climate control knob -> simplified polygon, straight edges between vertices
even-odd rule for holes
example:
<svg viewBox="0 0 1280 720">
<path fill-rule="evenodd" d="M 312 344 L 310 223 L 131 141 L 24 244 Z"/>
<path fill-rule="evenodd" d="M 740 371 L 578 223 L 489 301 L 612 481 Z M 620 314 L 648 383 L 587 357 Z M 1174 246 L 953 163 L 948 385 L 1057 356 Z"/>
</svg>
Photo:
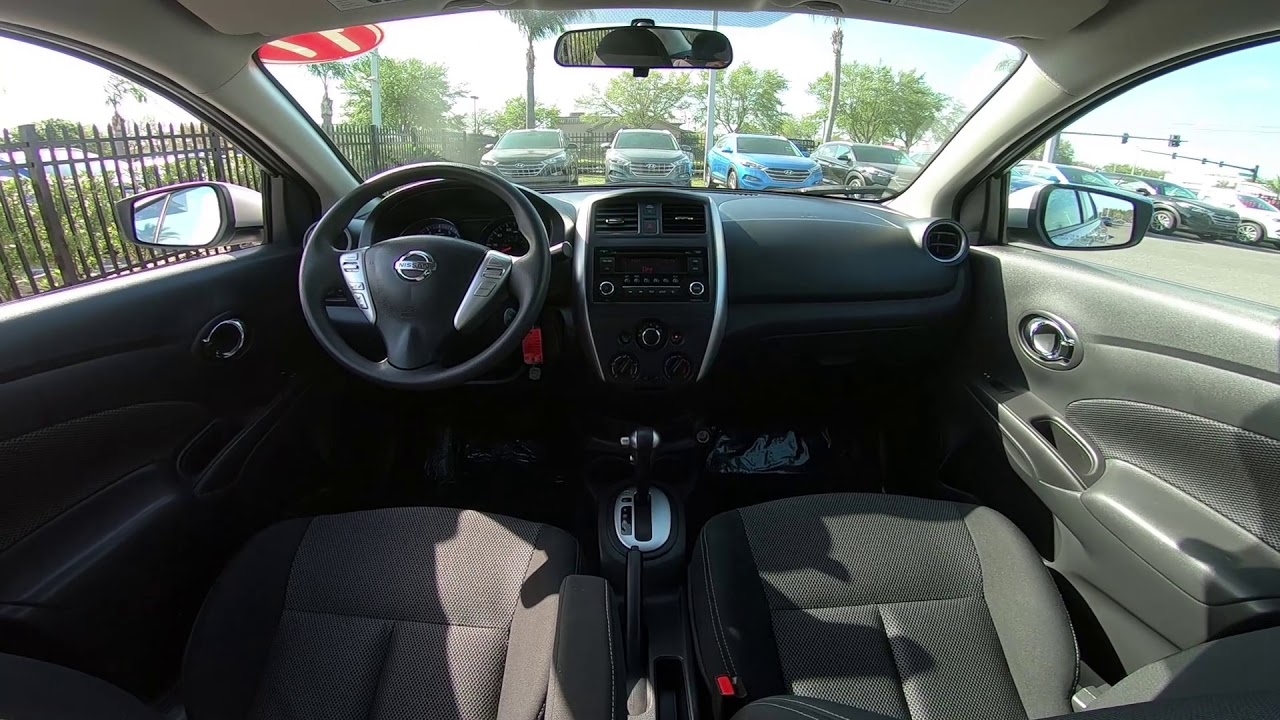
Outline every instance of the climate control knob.
<svg viewBox="0 0 1280 720">
<path fill-rule="evenodd" d="M 689 284 L 688 289 L 689 294 L 693 297 L 700 297 L 704 295 L 706 290 L 705 284 L 699 281 L 694 281 Z"/>
<path fill-rule="evenodd" d="M 639 363 L 634 355 L 626 353 L 619 353 L 612 358 L 609 365 L 609 371 L 612 378 L 619 381 L 633 381 L 638 377 L 639 371 Z"/>
<path fill-rule="evenodd" d="M 652 323 L 642 326 L 637 335 L 640 345 L 648 349 L 654 349 L 660 347 L 665 340 L 664 334 L 660 326 L 655 323 Z"/>
<path fill-rule="evenodd" d="M 682 354 L 676 353 L 670 355 L 665 359 L 663 368 L 664 373 L 668 380 L 675 381 L 685 381 L 691 378 L 693 374 L 693 366 L 688 357 Z"/>
<path fill-rule="evenodd" d="M 615 286 L 612 282 L 606 280 L 600 283 L 598 287 L 598 290 L 601 296 L 607 297 L 613 295 L 616 289 Z"/>
</svg>

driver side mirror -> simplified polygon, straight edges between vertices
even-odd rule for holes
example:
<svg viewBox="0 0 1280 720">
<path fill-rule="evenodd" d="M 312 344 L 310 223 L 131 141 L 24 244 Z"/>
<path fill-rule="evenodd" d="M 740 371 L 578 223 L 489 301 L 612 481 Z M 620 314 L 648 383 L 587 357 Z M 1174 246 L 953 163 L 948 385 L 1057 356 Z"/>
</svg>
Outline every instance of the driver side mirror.
<svg viewBox="0 0 1280 720">
<path fill-rule="evenodd" d="M 734 152 L 733 149 L 726 147 L 727 148 L 722 148 L 719 150 L 723 153 L 727 154 L 731 154 Z"/>
<path fill-rule="evenodd" d="M 1120 190 L 1111 190 L 1092 186 L 1068 184 L 1044 184 L 1020 188 L 1009 194 L 1008 221 L 1008 238 L 1063 250 L 1105 250 L 1132 247 L 1144 238 L 1153 214 L 1152 202 Z"/>
<path fill-rule="evenodd" d="M 190 182 L 151 190 L 115 202 L 115 213 L 118 225 L 123 235 L 135 244 L 151 247 L 176 248 L 207 248 L 246 242 L 260 238 L 263 231 L 263 200 L 260 193 L 249 188 L 223 182 Z"/>
<path fill-rule="evenodd" d="M 484 150 L 489 151 L 487 150 L 491 150 L 496 146 L 493 142 L 488 144 L 484 145 Z"/>
<path fill-rule="evenodd" d="M 605 149 L 606 150 L 611 149 L 612 145 L 612 144 L 607 142 L 605 143 L 601 143 L 600 145 L 601 149 Z"/>
</svg>

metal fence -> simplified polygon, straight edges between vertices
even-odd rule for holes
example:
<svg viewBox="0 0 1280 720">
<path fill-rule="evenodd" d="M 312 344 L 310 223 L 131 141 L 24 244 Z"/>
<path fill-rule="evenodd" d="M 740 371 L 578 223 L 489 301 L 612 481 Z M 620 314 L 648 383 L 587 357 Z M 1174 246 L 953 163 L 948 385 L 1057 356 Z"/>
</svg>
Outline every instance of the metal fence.
<svg viewBox="0 0 1280 720">
<path fill-rule="evenodd" d="M 102 129 L 52 121 L 42 126 L 22 125 L 14 133 L 0 129 L 0 302 L 25 297 L 92 280 L 191 258 L 226 252 L 228 248 L 168 251 L 137 246 L 123 237 L 114 219 L 114 202 L 144 190 L 192 180 L 221 180 L 257 189 L 262 186 L 261 169 L 220 135 L 203 125 L 119 125 Z"/>
</svg>

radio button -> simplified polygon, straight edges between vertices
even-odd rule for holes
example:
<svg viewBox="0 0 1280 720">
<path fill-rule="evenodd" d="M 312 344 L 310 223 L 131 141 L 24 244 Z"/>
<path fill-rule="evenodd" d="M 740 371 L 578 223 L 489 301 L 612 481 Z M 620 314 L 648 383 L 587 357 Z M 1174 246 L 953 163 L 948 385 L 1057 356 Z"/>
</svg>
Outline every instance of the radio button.
<svg viewBox="0 0 1280 720">
<path fill-rule="evenodd" d="M 703 259 L 700 257 L 690 257 L 688 260 L 688 270 L 692 273 L 698 273 L 702 272 L 702 263 Z"/>
<path fill-rule="evenodd" d="M 700 297 L 705 294 L 706 288 L 702 282 L 694 281 L 689 284 L 688 289 L 689 294 L 694 297 Z"/>
<path fill-rule="evenodd" d="M 607 297 L 613 295 L 616 289 L 616 288 L 612 282 L 606 280 L 600 283 L 598 288 L 601 295 Z"/>
</svg>

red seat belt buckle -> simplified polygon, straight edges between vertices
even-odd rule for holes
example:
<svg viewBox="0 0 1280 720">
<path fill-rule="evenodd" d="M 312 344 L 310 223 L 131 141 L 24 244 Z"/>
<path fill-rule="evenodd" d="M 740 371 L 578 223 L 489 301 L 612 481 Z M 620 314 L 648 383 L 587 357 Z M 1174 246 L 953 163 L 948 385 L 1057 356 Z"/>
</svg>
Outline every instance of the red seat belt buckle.
<svg viewBox="0 0 1280 720">
<path fill-rule="evenodd" d="M 544 359 L 542 334 L 540 327 L 535 326 L 529 330 L 522 342 L 522 348 L 524 363 L 528 365 L 543 365 Z"/>
<path fill-rule="evenodd" d="M 733 697 L 737 696 L 734 680 L 730 677 L 726 675 L 720 675 L 715 678 L 718 692 L 722 697 Z"/>
</svg>

